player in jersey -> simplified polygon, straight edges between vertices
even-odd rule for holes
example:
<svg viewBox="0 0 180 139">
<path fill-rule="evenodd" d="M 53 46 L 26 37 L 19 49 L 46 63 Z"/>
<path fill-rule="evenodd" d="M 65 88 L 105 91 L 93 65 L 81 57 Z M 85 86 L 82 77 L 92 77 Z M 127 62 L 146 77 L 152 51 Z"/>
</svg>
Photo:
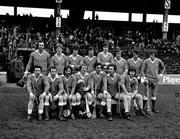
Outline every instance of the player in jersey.
<svg viewBox="0 0 180 139">
<path fill-rule="evenodd" d="M 116 66 L 116 73 L 117 73 L 121 76 L 125 76 L 127 74 L 128 70 L 127 63 L 125 59 L 121 57 L 122 51 L 120 51 L 120 50 L 116 52 L 116 57 L 114 59 L 114 63 Z"/>
<path fill-rule="evenodd" d="M 127 60 L 127 63 L 128 69 L 136 69 L 136 75 L 135 75 L 137 78 L 139 83 L 140 83 L 141 71 L 143 63 L 143 61 L 140 57 L 139 59 L 138 52 L 139 51 L 134 50 L 133 53 L 133 57 Z"/>
<path fill-rule="evenodd" d="M 148 104 L 147 103 L 147 101 L 149 98 L 147 98 L 147 88 L 145 89 L 145 93 L 143 99 L 144 99 L 143 102 L 144 100 L 144 105 L 146 105 L 147 104 L 147 109 L 147 113 L 151 115 L 153 111 L 155 113 L 159 112 L 155 109 L 155 106 L 157 97 L 156 95 L 158 87 L 158 83 L 160 76 L 161 78 L 165 70 L 165 68 L 164 63 L 158 58 L 155 57 L 155 53 L 156 52 L 152 51 L 151 50 L 149 58 L 145 59 L 142 67 L 142 74 L 145 80 L 145 84 L 146 88 L 148 84 L 148 86 L 150 91 L 149 94 L 151 94 L 152 107 L 152 111 L 150 108 L 150 104 Z"/>
<path fill-rule="evenodd" d="M 110 65 L 108 66 L 109 72 L 105 78 L 107 78 L 103 81 L 105 81 L 104 88 L 104 95 L 106 95 L 107 110 L 108 116 L 108 120 L 110 121 L 114 120 L 112 119 L 111 104 L 111 99 L 113 98 L 123 100 L 123 102 L 125 110 L 125 118 L 131 120 L 130 114 L 129 112 L 130 108 L 131 98 L 126 89 L 127 88 L 125 88 L 123 83 L 121 83 L 121 80 L 119 74 L 118 75 L 115 71 L 116 69 L 115 65 Z M 120 85 L 123 89 L 123 92 L 120 93 Z"/>
<path fill-rule="evenodd" d="M 99 64 L 100 62 L 104 70 L 106 70 L 108 65 L 110 64 L 114 64 L 114 59 L 112 54 L 108 52 L 108 48 L 109 46 L 108 42 L 104 42 L 103 47 L 103 51 L 99 53 L 98 53 L 97 57 L 97 61 Z"/>
<path fill-rule="evenodd" d="M 81 66 L 83 63 L 83 57 L 78 54 L 79 48 L 79 46 L 78 45 L 74 45 L 72 49 L 73 53 L 68 57 L 68 65 L 72 67 L 76 73 L 77 72 L 79 71 Z"/>
<path fill-rule="evenodd" d="M 128 70 L 128 76 L 127 74 L 123 80 L 122 78 L 122 83 L 123 83 L 128 93 L 132 98 L 132 99 L 136 101 L 138 105 L 138 110 L 140 111 L 138 111 L 141 116 L 145 116 L 146 118 L 146 115 L 143 109 L 143 100 L 142 95 L 138 93 L 138 81 L 136 77 L 135 78 L 136 70 L 137 69 L 132 69 L 134 68 Z"/>
<path fill-rule="evenodd" d="M 77 100 L 80 98 L 78 94 L 75 93 L 76 83 L 76 79 L 74 75 L 72 73 L 72 68 L 70 66 L 66 66 L 64 70 L 64 73 L 61 77 L 61 78 L 63 82 L 64 89 L 67 93 L 68 94 L 68 98 L 71 100 L 71 104 L 70 105 L 72 106 L 71 117 L 73 119 L 75 119 L 77 115 L 76 106 L 77 108 L 79 104 L 80 106 L 80 100 Z"/>
<path fill-rule="evenodd" d="M 83 64 L 81 67 L 80 71 L 79 72 L 75 74 L 77 84 L 76 85 L 76 92 L 77 100 L 78 108 L 77 108 L 81 116 L 82 112 L 86 111 L 85 110 L 85 106 L 84 106 L 82 102 L 81 104 L 81 100 L 84 100 L 85 97 L 87 97 L 88 104 L 89 106 L 91 105 L 93 101 L 93 97 L 90 91 L 91 87 L 91 78 L 90 74 L 86 72 L 87 70 L 87 65 Z"/>
<path fill-rule="evenodd" d="M 44 120 L 43 119 L 42 116 L 44 109 L 44 102 L 45 96 L 49 94 L 49 84 L 47 78 L 42 74 L 41 73 L 42 68 L 39 66 L 35 66 L 34 69 L 34 73 L 28 76 L 27 85 L 27 90 L 29 94 L 28 111 L 28 115 L 27 120 L 30 122 L 32 119 L 32 112 L 34 105 L 34 103 L 37 103 L 38 107 L 38 116 L 40 121 Z"/>
<path fill-rule="evenodd" d="M 87 72 L 89 73 L 93 71 L 94 71 L 94 66 L 97 60 L 97 59 L 94 55 L 94 48 L 93 47 L 89 47 L 88 50 L 88 55 L 84 57 L 84 62 L 87 66 Z"/>
<path fill-rule="evenodd" d="M 57 53 L 53 56 L 52 55 L 51 62 L 51 67 L 55 67 L 57 71 L 58 76 L 59 75 L 62 75 L 64 71 L 64 68 L 67 66 L 68 62 L 67 56 L 62 53 L 63 47 L 63 45 L 59 43 L 56 44 L 56 49 Z"/>
<path fill-rule="evenodd" d="M 138 52 L 139 51 L 134 50 L 133 53 L 133 57 L 127 60 L 127 65 L 128 69 L 136 69 L 136 75 L 135 76 L 137 77 L 138 81 L 139 84 L 141 81 L 141 71 L 143 63 L 143 61 L 140 57 L 139 59 Z M 135 111 L 138 111 L 138 107 L 136 101 L 132 102 L 134 103 L 134 107 Z"/>
<path fill-rule="evenodd" d="M 63 117 L 63 109 L 64 107 L 67 103 L 67 95 L 65 91 L 64 91 L 62 79 L 58 77 L 57 71 L 55 67 L 51 67 L 50 70 L 50 72 L 48 76 L 46 77 L 48 77 L 48 81 L 50 85 L 50 89 L 49 90 L 51 94 L 51 96 L 46 98 L 48 99 L 48 98 L 52 99 L 52 117 L 55 118 L 55 111 L 56 106 L 58 106 L 58 119 L 62 121 L 63 121 L 67 120 Z M 47 100 L 46 102 L 48 102 Z"/>
<path fill-rule="evenodd" d="M 96 90 L 96 93 L 95 100 L 96 98 L 100 100 L 100 107 L 99 114 L 100 118 L 104 118 L 105 117 L 103 113 L 103 109 L 106 104 L 106 97 L 103 92 L 104 81 L 105 77 L 104 79 L 105 74 L 102 70 L 101 68 L 101 64 L 99 63 L 97 63 L 93 66 L 95 66 L 95 71 L 91 72 L 90 74 L 92 79 L 91 86 L 91 93 L 93 96 Z"/>
<path fill-rule="evenodd" d="M 26 76 L 30 70 L 33 66 L 41 66 L 42 68 L 42 74 L 47 75 L 48 73 L 48 71 L 50 67 L 50 54 L 44 50 L 44 43 L 43 41 L 39 41 L 38 44 L 38 49 L 33 52 L 30 54 L 30 58 L 28 63 L 26 67 L 25 74 Z"/>
</svg>

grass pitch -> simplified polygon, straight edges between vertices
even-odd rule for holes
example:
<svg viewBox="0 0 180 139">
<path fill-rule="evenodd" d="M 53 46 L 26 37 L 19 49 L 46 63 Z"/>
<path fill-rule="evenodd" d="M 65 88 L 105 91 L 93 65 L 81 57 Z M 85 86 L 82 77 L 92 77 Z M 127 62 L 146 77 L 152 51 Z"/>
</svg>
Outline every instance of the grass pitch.
<svg viewBox="0 0 180 139">
<path fill-rule="evenodd" d="M 95 119 L 97 120 L 85 119 L 69 120 L 66 122 L 64 122 L 53 119 L 54 120 L 39 122 L 38 120 L 34 120 L 30 123 L 26 121 L 27 103 L 27 95 L 24 89 L 20 88 L 10 87 L 0 87 L 0 139 L 77 139 L 114 139 L 118 138 L 126 139 L 124 138 L 133 139 L 152 139 L 156 138 L 161 139 L 170 138 L 174 139 L 176 138 L 180 138 L 180 96 L 177 95 L 180 93 L 180 87 L 176 86 L 159 86 L 158 93 L 158 102 L 157 106 L 159 113 L 154 115 L 149 118 L 140 117 L 138 116 L 134 118 L 132 122 L 124 119 L 119 119 L 118 117 L 114 117 L 114 121 L 110 122 L 105 119 Z"/>
</svg>

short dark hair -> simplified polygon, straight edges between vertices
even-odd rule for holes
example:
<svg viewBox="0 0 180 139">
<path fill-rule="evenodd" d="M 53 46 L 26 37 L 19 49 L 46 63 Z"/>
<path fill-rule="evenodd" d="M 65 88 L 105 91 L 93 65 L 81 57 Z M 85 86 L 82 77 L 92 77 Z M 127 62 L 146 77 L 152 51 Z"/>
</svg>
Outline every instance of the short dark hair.
<svg viewBox="0 0 180 139">
<path fill-rule="evenodd" d="M 34 66 L 34 72 L 36 68 L 40 68 L 41 72 L 42 71 L 42 67 L 40 66 Z"/>
<path fill-rule="evenodd" d="M 52 66 L 54 67 L 50 67 L 50 71 L 53 69 L 57 70 L 56 69 L 56 67 Z"/>
<path fill-rule="evenodd" d="M 93 50 L 94 50 L 94 47 L 93 46 L 89 46 L 88 49 L 88 51 Z"/>
<path fill-rule="evenodd" d="M 79 45 L 77 44 L 73 44 L 72 47 L 72 52 L 74 50 L 78 50 L 79 52 Z"/>
<path fill-rule="evenodd" d="M 108 70 L 109 68 L 110 67 L 114 67 L 115 72 L 116 70 L 116 65 L 115 64 L 112 64 L 108 65 Z"/>
<path fill-rule="evenodd" d="M 134 52 L 137 56 L 139 53 L 137 50 L 133 50 L 132 54 L 133 53 L 134 55 Z"/>
<path fill-rule="evenodd" d="M 94 68 L 98 67 L 96 66 L 101 66 L 102 67 L 101 63 L 96 62 L 94 65 Z"/>
<path fill-rule="evenodd" d="M 136 69 L 134 67 L 130 67 L 132 68 L 129 68 L 128 72 L 128 76 L 130 72 L 134 71 L 136 75 Z"/>
<path fill-rule="evenodd" d="M 149 53 L 149 55 L 155 54 L 155 51 L 153 50 L 152 49 Z"/>
<path fill-rule="evenodd" d="M 40 43 L 44 43 L 44 44 L 46 43 L 42 40 L 40 40 L 39 39 L 38 44 Z"/>
</svg>

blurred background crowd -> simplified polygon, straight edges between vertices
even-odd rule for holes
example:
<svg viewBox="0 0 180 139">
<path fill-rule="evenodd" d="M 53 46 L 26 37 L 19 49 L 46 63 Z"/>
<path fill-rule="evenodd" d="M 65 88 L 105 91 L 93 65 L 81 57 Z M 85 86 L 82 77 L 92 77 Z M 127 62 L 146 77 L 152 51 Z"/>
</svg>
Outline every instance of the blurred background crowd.
<svg viewBox="0 0 180 139">
<path fill-rule="evenodd" d="M 71 54 L 71 48 L 74 43 L 78 43 L 80 47 L 80 51 L 79 54 L 83 56 L 87 55 L 87 48 L 91 45 L 95 47 L 95 55 L 102 50 L 102 45 L 106 40 L 109 44 L 109 51 L 113 54 L 115 54 L 117 48 L 120 48 L 123 52 L 122 57 L 126 59 L 130 58 L 133 50 L 139 50 L 139 55 L 142 59 L 147 58 L 148 52 L 152 50 L 156 52 L 156 56 L 161 59 L 165 63 L 166 69 L 166 73 L 171 74 L 176 74 L 180 73 L 180 61 L 179 57 L 180 51 L 179 46 L 176 41 L 168 40 L 162 40 L 161 37 L 162 33 L 160 28 L 156 24 L 152 25 L 147 25 L 143 27 L 134 25 L 130 25 L 129 23 L 118 23 L 106 22 L 95 20 L 82 20 L 84 21 L 77 24 L 72 23 L 67 19 L 62 20 L 61 34 L 56 39 L 54 21 L 53 16 L 47 19 L 37 18 L 30 15 L 19 16 L 15 17 L 10 17 L 6 16 L 1 18 L 0 27 L 0 71 L 7 71 L 9 75 L 13 70 L 14 72 L 13 64 L 17 62 L 21 66 L 25 67 L 29 58 L 29 54 L 36 49 L 38 39 L 39 40 L 43 40 L 45 43 L 45 49 L 49 52 L 51 56 L 55 53 L 55 44 L 57 41 L 61 42 L 64 46 L 64 52 L 67 56 Z M 22 52 L 26 52 L 25 56 Z M 21 60 L 22 62 L 23 65 L 21 65 Z"/>
</svg>

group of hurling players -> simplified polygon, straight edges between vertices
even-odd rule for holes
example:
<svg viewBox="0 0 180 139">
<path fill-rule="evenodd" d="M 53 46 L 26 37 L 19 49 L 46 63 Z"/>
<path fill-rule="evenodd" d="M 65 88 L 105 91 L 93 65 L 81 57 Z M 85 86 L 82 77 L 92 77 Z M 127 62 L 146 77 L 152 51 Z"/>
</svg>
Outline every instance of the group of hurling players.
<svg viewBox="0 0 180 139">
<path fill-rule="evenodd" d="M 127 60 L 121 57 L 122 51 L 118 49 L 114 57 L 108 50 L 109 43 L 104 42 L 102 52 L 99 52 L 95 57 L 93 45 L 87 48 L 88 55 L 84 57 L 78 54 L 79 48 L 78 44 L 74 44 L 72 48 L 72 53 L 69 57 L 63 54 L 63 45 L 60 43 L 56 43 L 56 53 L 51 58 L 49 53 L 44 48 L 44 41 L 38 41 L 38 49 L 31 53 L 30 58 L 23 76 L 27 78 L 26 88 L 28 95 L 27 120 L 30 122 L 36 114 L 40 122 L 43 120 L 47 121 L 51 119 L 58 119 L 62 121 L 65 121 L 69 119 L 88 118 L 94 119 L 99 118 L 105 118 L 109 121 L 112 121 L 115 115 L 128 120 L 133 120 L 134 116 L 150 117 L 153 113 L 158 113 L 156 108 L 157 92 L 159 78 L 163 75 L 165 68 L 163 63 L 159 58 L 155 57 L 155 52 L 150 50 L 148 59 L 141 59 L 138 55 L 138 51 L 133 50 L 133 56 Z M 143 86 L 143 91 L 139 90 L 140 86 Z M 33 68 L 33 73 L 28 72 Z"/>
</svg>

